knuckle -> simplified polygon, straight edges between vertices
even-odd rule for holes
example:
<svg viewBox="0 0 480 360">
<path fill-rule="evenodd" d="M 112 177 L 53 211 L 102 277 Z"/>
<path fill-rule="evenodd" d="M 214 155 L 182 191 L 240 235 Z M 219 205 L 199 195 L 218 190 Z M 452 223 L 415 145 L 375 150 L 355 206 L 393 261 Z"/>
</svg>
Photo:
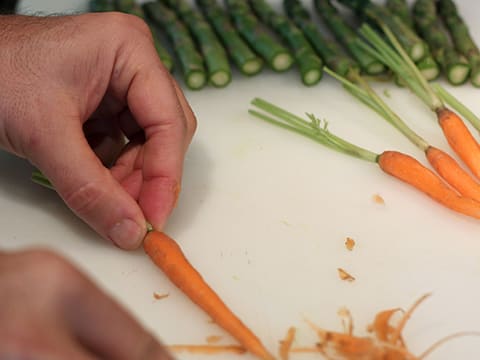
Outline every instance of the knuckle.
<svg viewBox="0 0 480 360">
<path fill-rule="evenodd" d="M 98 182 L 90 181 L 76 188 L 64 196 L 64 199 L 67 205 L 77 214 L 81 217 L 87 216 L 93 213 L 97 207 L 98 207 L 105 195 L 105 192 L 102 187 Z"/>
<path fill-rule="evenodd" d="M 137 16 L 129 14 L 118 12 L 112 12 L 103 14 L 105 26 L 115 33 L 124 35 L 125 36 L 131 36 L 132 32 L 132 28 L 139 32 L 145 34 L 145 35 L 150 34 L 150 30 L 148 26 L 144 20 Z"/>
</svg>

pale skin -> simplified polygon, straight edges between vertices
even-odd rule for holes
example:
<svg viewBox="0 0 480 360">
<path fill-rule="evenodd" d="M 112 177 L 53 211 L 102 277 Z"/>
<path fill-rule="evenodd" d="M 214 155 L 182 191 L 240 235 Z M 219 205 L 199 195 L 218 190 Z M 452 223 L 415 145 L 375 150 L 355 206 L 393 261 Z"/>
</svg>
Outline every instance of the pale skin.
<svg viewBox="0 0 480 360">
<path fill-rule="evenodd" d="M 105 13 L 43 18 L 15 16 L 0 16 L 0 82 L 3 86 L 0 101 L 0 148 L 28 160 L 47 176 L 61 197 L 72 211 L 106 240 L 123 249 L 134 249 L 140 247 L 149 222 L 157 229 L 163 228 L 176 202 L 181 183 L 183 160 L 196 128 L 196 119 L 178 85 L 162 65 L 153 46 L 150 31 L 143 21 L 133 16 L 115 13 Z M 171 359 L 164 349 L 137 321 L 66 260 L 53 253 L 41 250 L 31 250 L 20 252 L 0 252 L 0 358 L 45 359 Z"/>
</svg>

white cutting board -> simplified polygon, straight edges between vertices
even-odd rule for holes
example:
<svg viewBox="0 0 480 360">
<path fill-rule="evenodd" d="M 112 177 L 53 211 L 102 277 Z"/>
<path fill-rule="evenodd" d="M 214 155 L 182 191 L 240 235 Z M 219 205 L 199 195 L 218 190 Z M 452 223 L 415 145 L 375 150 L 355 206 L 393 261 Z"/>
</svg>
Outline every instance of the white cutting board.
<svg viewBox="0 0 480 360">
<path fill-rule="evenodd" d="M 337 311 L 342 306 L 349 308 L 355 318 L 355 331 L 361 336 L 378 311 L 393 307 L 407 307 L 423 293 L 434 293 L 415 313 L 405 330 L 405 339 L 414 353 L 419 354 L 437 339 L 453 332 L 480 329 L 480 286 L 480 223 L 442 208 L 427 197 L 383 173 L 374 165 L 333 152 L 307 139 L 254 119 L 247 112 L 250 100 L 255 96 L 262 97 L 299 114 L 310 112 L 328 120 L 332 131 L 358 144 L 378 152 L 388 149 L 400 150 L 413 155 L 425 163 L 421 153 L 381 118 L 348 95 L 337 83 L 327 76 L 314 88 L 306 88 L 300 83 L 296 70 L 279 75 L 266 70 L 260 75 L 247 79 L 236 72 L 233 82 L 225 89 L 206 88 L 197 92 L 185 91 L 198 118 L 199 128 L 186 158 L 182 195 L 166 231 L 179 242 L 191 261 L 226 302 L 259 336 L 273 352 L 289 326 L 295 325 L 299 329 L 297 345 L 312 345 L 316 339 L 304 321 L 306 317 L 325 329 L 342 331 Z M 0 152 L 0 211 L 1 247 L 10 249 L 41 245 L 56 249 L 76 263 L 167 344 L 200 344 L 210 335 L 221 335 L 225 344 L 233 341 L 175 288 L 141 251 L 124 252 L 105 243 L 70 212 L 53 192 L 29 183 L 31 168 L 26 162 Z M 377 84 L 379 93 L 388 90 L 392 98 L 386 99 L 414 129 L 434 145 L 449 150 L 433 115 L 406 90 L 387 84 Z M 480 338 L 465 337 L 451 342 L 435 351 L 428 359 L 478 359 Z M 23 11 L 55 12 L 86 9 L 82 1 L 22 1 Z M 475 38 L 480 42 L 479 5 L 473 1 L 458 1 Z M 466 85 L 450 90 L 480 115 L 480 90 Z M 178 359 L 253 359 L 249 356 L 207 356 L 179 354 Z M 353 283 L 341 281 L 336 273 L 341 266 L 357 278 Z M 353 251 L 345 250 L 345 237 L 352 237 L 357 244 Z M 167 299 L 154 300 L 153 292 L 171 294 Z M 372 200 L 376 193 L 386 201 L 383 206 Z M 297 354 L 293 359 L 313 359 L 318 357 Z"/>
</svg>

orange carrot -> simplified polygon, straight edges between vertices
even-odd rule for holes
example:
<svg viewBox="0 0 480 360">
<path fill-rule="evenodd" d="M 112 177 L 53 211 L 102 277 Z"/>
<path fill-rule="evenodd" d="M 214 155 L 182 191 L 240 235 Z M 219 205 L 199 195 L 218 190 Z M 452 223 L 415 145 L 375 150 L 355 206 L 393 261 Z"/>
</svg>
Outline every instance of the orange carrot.
<svg viewBox="0 0 480 360">
<path fill-rule="evenodd" d="M 444 107 L 436 110 L 438 121 L 450 146 L 474 174 L 478 178 L 480 178 L 480 146 L 462 120 L 457 114 L 450 110 Z"/>
<path fill-rule="evenodd" d="M 450 155 L 439 149 L 432 146 L 430 146 L 426 152 L 427 159 L 432 166 L 442 178 L 462 195 L 480 202 L 480 184 L 475 181 L 470 174 L 465 171 Z"/>
<path fill-rule="evenodd" d="M 411 185 L 429 196 L 433 199 L 452 210 L 474 218 L 480 219 L 480 202 L 459 195 L 449 187 L 434 173 L 411 156 L 395 151 L 386 151 L 379 155 L 377 161 L 381 169 L 385 172 Z"/>
<path fill-rule="evenodd" d="M 270 354 L 255 334 L 229 309 L 216 293 L 205 281 L 202 277 L 186 258 L 178 244 L 171 238 L 163 232 L 151 231 L 145 237 L 143 246 L 145 251 L 153 261 L 177 287 L 181 290 L 196 304 L 201 308 L 221 327 L 238 340 L 243 347 L 260 358 L 266 360 L 273 360 L 274 356 Z"/>
</svg>

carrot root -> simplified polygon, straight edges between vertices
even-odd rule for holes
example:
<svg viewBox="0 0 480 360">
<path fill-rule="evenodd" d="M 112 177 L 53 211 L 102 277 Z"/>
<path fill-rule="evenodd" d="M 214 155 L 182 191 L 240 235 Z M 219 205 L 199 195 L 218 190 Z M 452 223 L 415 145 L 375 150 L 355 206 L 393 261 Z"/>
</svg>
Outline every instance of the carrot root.
<svg viewBox="0 0 480 360">
<path fill-rule="evenodd" d="M 243 347 L 260 358 L 266 360 L 273 360 L 274 356 L 270 354 L 255 334 L 229 309 L 216 293 L 205 281 L 195 268 L 193 267 L 185 256 L 177 243 L 165 233 L 156 231 L 150 231 L 145 237 L 143 246 L 145 251 L 152 260 L 179 289 L 201 308 L 221 327 L 238 340 Z"/>
<path fill-rule="evenodd" d="M 438 121 L 450 146 L 472 172 L 476 177 L 480 179 L 480 146 L 471 133 L 461 118 L 454 112 L 446 108 L 443 108 L 437 111 L 437 115 Z"/>
<path fill-rule="evenodd" d="M 480 184 L 456 162 L 456 160 L 448 154 L 441 150 L 430 145 L 426 152 L 427 159 L 432 166 L 442 178 L 462 195 L 470 198 L 476 201 L 480 202 Z"/>
<path fill-rule="evenodd" d="M 386 151 L 378 156 L 378 164 L 383 171 L 400 180 L 411 185 L 446 207 L 459 213 L 475 218 L 480 219 L 480 203 L 469 198 L 461 196 L 445 184 L 435 173 L 424 166 L 411 156 L 395 151 Z"/>
</svg>

